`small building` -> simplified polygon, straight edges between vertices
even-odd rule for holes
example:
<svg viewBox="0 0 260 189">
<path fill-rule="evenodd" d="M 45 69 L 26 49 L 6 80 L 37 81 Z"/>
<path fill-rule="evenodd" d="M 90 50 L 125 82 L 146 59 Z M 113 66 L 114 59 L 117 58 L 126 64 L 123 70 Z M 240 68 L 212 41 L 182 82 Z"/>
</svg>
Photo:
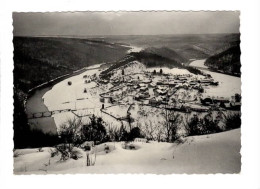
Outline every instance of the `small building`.
<svg viewBox="0 0 260 189">
<path fill-rule="evenodd" d="M 178 76 L 177 79 L 181 81 L 187 81 L 187 77 L 185 76 Z"/>
<path fill-rule="evenodd" d="M 154 97 L 150 99 L 149 100 L 149 104 L 154 107 L 160 105 L 160 102 L 157 101 L 155 97 Z"/>
<path fill-rule="evenodd" d="M 156 87 L 156 84 L 155 83 L 151 83 L 147 86 L 150 88 L 152 88 Z"/>
<path fill-rule="evenodd" d="M 190 81 L 189 85 L 192 86 L 194 86 L 198 83 L 194 81 Z"/>
<path fill-rule="evenodd" d="M 208 84 L 210 84 L 215 80 L 211 79 L 201 79 L 203 80 L 199 80 L 199 83 Z"/>
<path fill-rule="evenodd" d="M 136 138 L 135 137 L 134 142 L 138 142 L 145 143 L 147 142 L 147 139 L 143 138 Z"/>
<path fill-rule="evenodd" d="M 112 103 L 113 101 L 112 97 L 110 96 L 106 96 L 102 98 L 104 98 L 104 103 Z"/>
<path fill-rule="evenodd" d="M 171 81 L 168 83 L 169 87 L 174 87 L 178 84 L 174 81 Z"/>
<path fill-rule="evenodd" d="M 161 95 L 162 95 L 162 96 L 167 94 L 168 90 L 165 90 L 157 89 L 158 94 Z"/>
<path fill-rule="evenodd" d="M 131 105 L 132 104 L 134 100 L 134 96 L 132 95 L 128 95 L 128 101 Z"/>
<path fill-rule="evenodd" d="M 201 103 L 204 105 L 208 105 L 213 104 L 213 102 L 212 98 L 208 97 L 204 98 L 201 98 Z"/>
<path fill-rule="evenodd" d="M 153 81 L 147 78 L 143 80 L 142 83 L 147 84 L 151 83 Z"/>
<path fill-rule="evenodd" d="M 230 104 L 230 108 L 234 110 L 240 110 L 241 108 L 241 102 L 231 102 Z"/>
<path fill-rule="evenodd" d="M 105 102 L 104 97 L 100 97 L 100 102 L 104 103 Z"/>
<path fill-rule="evenodd" d="M 219 103 L 217 102 L 224 103 L 229 103 L 230 102 L 228 98 L 220 97 L 217 97 L 213 98 L 213 103 Z"/>
</svg>

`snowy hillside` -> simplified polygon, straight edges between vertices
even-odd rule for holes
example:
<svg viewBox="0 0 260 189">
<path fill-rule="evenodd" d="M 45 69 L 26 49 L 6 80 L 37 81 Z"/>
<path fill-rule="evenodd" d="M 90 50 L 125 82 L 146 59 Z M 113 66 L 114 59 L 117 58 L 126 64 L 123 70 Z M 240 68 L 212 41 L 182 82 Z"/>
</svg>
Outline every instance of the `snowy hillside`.
<svg viewBox="0 0 260 189">
<path fill-rule="evenodd" d="M 80 149 L 77 150 L 82 154 L 82 158 L 76 160 L 70 159 L 64 162 L 59 162 L 59 156 L 51 157 L 50 152 L 50 148 L 43 148 L 43 152 L 39 152 L 38 149 L 23 149 L 15 151 L 16 157 L 14 157 L 14 174 L 29 174 L 33 173 L 38 174 L 92 173 L 157 173 L 161 174 L 178 173 L 236 173 L 240 172 L 241 159 L 240 150 L 240 135 L 241 129 L 235 129 L 235 130 L 209 135 L 190 137 L 185 138 L 181 144 L 173 143 L 159 143 L 155 142 L 149 143 L 132 143 L 136 146 L 136 150 L 129 150 L 123 149 L 121 143 L 106 143 L 110 148 L 109 153 L 105 153 L 104 150 L 105 144 L 102 144 L 96 147 L 97 154 L 96 161 L 94 166 L 86 166 L 86 152 Z"/>
</svg>

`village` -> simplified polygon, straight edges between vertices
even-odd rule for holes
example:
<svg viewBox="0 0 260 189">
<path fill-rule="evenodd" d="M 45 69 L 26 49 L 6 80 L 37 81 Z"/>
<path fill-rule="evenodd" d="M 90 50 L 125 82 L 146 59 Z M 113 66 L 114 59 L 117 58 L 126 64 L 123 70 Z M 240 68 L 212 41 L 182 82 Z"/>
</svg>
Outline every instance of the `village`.
<svg viewBox="0 0 260 189">
<path fill-rule="evenodd" d="M 190 73 L 182 74 L 178 74 L 164 73 L 164 68 L 146 69 L 144 66 L 137 62 L 133 62 L 132 64 L 125 67 L 114 70 L 112 76 L 109 81 L 101 79 L 97 81 L 99 85 L 111 84 L 113 86 L 106 92 L 100 94 L 100 102 L 114 104 L 137 104 L 147 106 L 170 109 L 178 111 L 189 112 L 193 111 L 202 112 L 206 112 L 210 110 L 219 110 L 217 109 L 225 110 L 227 109 L 238 110 L 241 104 L 239 97 L 235 97 L 235 94 L 229 98 L 209 96 L 205 92 L 205 88 L 210 87 L 218 87 L 218 81 L 214 81 L 209 74 L 201 75 L 195 75 Z"/>
<path fill-rule="evenodd" d="M 132 61 L 126 65 L 112 70 L 109 79 L 103 79 L 102 74 L 103 69 L 100 69 L 82 74 L 80 83 L 68 81 L 68 90 L 75 85 L 77 91 L 75 107 L 72 107 L 73 102 L 63 102 L 60 107 L 66 107 L 72 109 L 72 113 L 78 117 L 87 117 L 94 114 L 101 117 L 108 126 L 119 128 L 123 126 L 128 130 L 134 127 L 138 127 L 143 131 L 158 127 L 156 133 L 164 120 L 163 115 L 165 111 L 171 111 L 176 112 L 182 115 L 189 115 L 189 117 L 196 115 L 203 117 L 210 112 L 215 112 L 213 116 L 216 117 L 218 112 L 233 111 L 239 111 L 241 104 L 240 94 L 235 94 L 229 98 L 221 96 L 209 96 L 208 91 L 219 87 L 219 83 L 208 74 L 200 75 L 195 75 L 184 69 L 174 68 L 170 69 L 166 67 L 149 68 L 137 61 Z M 151 138 L 158 139 L 155 132 Z"/>
</svg>

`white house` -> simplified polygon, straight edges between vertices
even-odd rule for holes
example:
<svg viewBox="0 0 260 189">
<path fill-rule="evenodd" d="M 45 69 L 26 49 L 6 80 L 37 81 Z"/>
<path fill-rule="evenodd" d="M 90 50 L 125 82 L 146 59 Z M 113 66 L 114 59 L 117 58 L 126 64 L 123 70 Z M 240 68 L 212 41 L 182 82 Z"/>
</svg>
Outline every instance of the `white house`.
<svg viewBox="0 0 260 189">
<path fill-rule="evenodd" d="M 138 142 L 145 143 L 147 142 L 147 139 L 143 138 L 136 138 L 135 137 L 134 142 Z"/>
</svg>

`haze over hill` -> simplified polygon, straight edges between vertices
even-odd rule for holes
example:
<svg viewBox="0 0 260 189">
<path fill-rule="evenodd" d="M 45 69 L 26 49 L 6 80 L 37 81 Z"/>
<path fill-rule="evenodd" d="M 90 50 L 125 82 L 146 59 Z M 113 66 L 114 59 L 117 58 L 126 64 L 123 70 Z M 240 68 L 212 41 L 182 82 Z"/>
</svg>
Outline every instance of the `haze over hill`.
<svg viewBox="0 0 260 189">
<path fill-rule="evenodd" d="M 177 34 L 204 34 L 208 33 L 212 34 L 227 33 L 239 33 L 239 11 L 192 11 L 188 12 L 176 11 L 147 11 L 133 12 L 122 11 L 118 12 L 54 12 L 46 14 L 47 13 L 13 13 L 14 23 L 14 36 L 36 36 L 43 35 L 48 36 L 61 35 L 74 36 L 107 35 L 153 35 L 170 34 L 168 35 Z"/>
</svg>

